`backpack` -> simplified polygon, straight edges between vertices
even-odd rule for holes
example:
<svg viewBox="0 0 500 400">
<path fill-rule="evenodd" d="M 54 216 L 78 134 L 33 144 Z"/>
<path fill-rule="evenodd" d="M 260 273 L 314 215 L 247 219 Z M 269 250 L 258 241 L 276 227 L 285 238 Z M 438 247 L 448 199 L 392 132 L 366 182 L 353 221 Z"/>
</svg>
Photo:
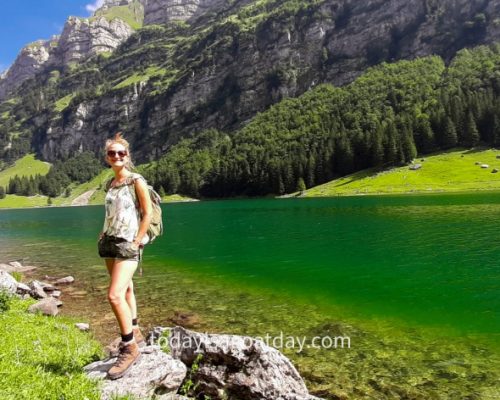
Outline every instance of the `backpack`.
<svg viewBox="0 0 500 400">
<path fill-rule="evenodd" d="M 149 240 L 147 244 L 151 243 L 159 236 L 163 235 L 163 227 L 161 203 L 161 196 L 156 192 L 152 186 L 148 184 L 147 186 L 152 205 L 152 215 L 150 224 L 148 228 L 147 233 Z M 139 204 L 135 188 L 135 179 L 142 177 L 140 174 L 134 174 L 124 182 L 128 185 L 134 185 L 134 190 L 129 192 L 131 193 L 137 208 L 139 209 Z M 110 189 L 113 178 L 107 182 L 106 187 L 106 192 Z"/>
</svg>

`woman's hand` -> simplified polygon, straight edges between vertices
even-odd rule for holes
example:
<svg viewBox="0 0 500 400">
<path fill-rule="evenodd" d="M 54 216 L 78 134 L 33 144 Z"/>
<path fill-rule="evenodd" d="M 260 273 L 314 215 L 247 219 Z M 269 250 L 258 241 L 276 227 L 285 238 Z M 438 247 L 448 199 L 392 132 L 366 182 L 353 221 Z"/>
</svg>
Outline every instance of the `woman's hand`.
<svg viewBox="0 0 500 400">
<path fill-rule="evenodd" d="M 140 240 L 137 238 L 135 238 L 132 242 L 133 245 L 138 248 L 142 246 L 140 245 L 142 245 L 141 240 Z"/>
</svg>

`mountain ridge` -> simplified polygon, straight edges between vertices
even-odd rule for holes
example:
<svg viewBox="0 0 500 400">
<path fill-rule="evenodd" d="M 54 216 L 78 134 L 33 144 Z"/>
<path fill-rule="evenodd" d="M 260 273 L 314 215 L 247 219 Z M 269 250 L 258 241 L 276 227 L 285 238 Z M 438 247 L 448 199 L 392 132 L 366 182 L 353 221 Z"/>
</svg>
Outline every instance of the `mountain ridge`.
<svg viewBox="0 0 500 400">
<path fill-rule="evenodd" d="M 31 93 L 39 107 L 31 110 L 34 115 L 27 119 L 17 118 L 18 140 L 23 140 L 33 149 L 47 161 L 64 158 L 73 151 L 88 150 L 98 154 L 100 145 L 106 137 L 121 129 L 130 137 L 140 162 L 157 158 L 182 138 L 196 135 L 205 129 L 212 128 L 230 132 L 242 126 L 255 115 L 287 97 L 297 97 L 322 82 L 346 85 L 370 66 L 382 61 L 389 61 L 436 53 L 448 61 L 458 49 L 468 45 L 495 42 L 500 36 L 498 20 L 500 2 L 481 0 L 468 1 L 372 0 L 365 2 L 322 0 L 307 2 L 288 0 L 216 2 L 218 8 L 196 17 L 162 25 L 147 25 L 133 34 L 109 56 L 94 58 L 73 71 L 62 71 L 60 78 L 51 84 L 47 74 L 22 84 L 21 93 Z M 67 107 L 57 109 L 52 105 L 70 94 L 72 98 Z M 35 99 L 40 90 L 44 93 L 44 99 Z M 155 2 L 146 2 L 145 16 L 148 9 Z M 10 107 L 9 115 L 16 114 L 16 107 Z M 13 144 L 10 137 L 3 145 Z"/>
</svg>

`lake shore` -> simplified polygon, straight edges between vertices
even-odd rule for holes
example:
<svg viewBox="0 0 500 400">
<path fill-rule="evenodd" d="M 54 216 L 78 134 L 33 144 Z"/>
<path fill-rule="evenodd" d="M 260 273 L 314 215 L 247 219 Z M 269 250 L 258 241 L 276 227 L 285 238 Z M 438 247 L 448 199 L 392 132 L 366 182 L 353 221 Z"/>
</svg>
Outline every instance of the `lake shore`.
<svg viewBox="0 0 500 400">
<path fill-rule="evenodd" d="M 493 368 L 495 357 L 493 351 L 473 340 L 469 349 L 464 341 L 445 336 L 431 330 L 425 332 L 413 327 L 404 327 L 389 321 L 358 321 L 341 317 L 338 309 L 337 318 L 328 317 L 326 310 L 294 302 L 289 304 L 279 303 L 280 313 L 273 317 L 259 311 L 250 305 L 256 301 L 262 309 L 262 299 L 272 308 L 278 305 L 271 292 L 266 294 L 261 292 L 256 300 L 252 294 L 224 287 L 217 288 L 198 299 L 202 292 L 193 289 L 193 276 L 183 283 L 180 278 L 174 278 L 180 291 L 179 303 L 170 308 L 149 308 L 147 292 L 155 291 L 153 283 L 156 279 L 154 271 L 148 270 L 149 278 L 146 283 L 141 277 L 135 277 L 142 329 L 146 332 L 156 325 L 183 325 L 200 332 L 230 333 L 264 337 L 266 332 L 275 338 L 285 331 L 285 338 L 292 334 L 296 337 L 331 337 L 340 335 L 350 337 L 352 347 L 333 349 L 313 349 L 309 347 L 297 352 L 297 348 L 282 348 L 283 353 L 292 360 L 305 380 L 312 393 L 321 396 L 342 396 L 346 398 L 381 395 L 380 390 L 417 396 L 432 387 L 432 394 L 442 399 L 445 393 L 470 393 L 477 390 L 477 382 L 474 377 L 480 369 L 487 379 L 480 385 L 482 393 L 491 393 L 490 384 L 498 372 Z M 62 314 L 80 322 L 90 322 L 92 335 L 104 346 L 117 336 L 116 322 L 107 304 L 103 302 L 107 286 L 103 281 L 100 285 L 76 275 L 76 281 L 64 290 Z M 405 371 L 412 364 L 412 384 L 408 384 L 409 376 L 403 374 L 388 381 L 379 380 L 377 389 L 368 384 L 373 376 L 383 377 L 395 370 Z M 28 274 L 34 278 L 43 278 L 48 273 L 56 275 L 59 268 L 41 266 Z M 229 306 L 244 295 L 249 309 L 243 310 Z M 450 353 L 463 364 L 448 363 Z M 213 301 L 215 294 L 225 293 L 223 301 Z M 308 317 L 289 320 L 289 316 L 297 313 Z M 453 375 L 453 383 L 447 378 L 439 377 Z M 238 323 L 230 321 L 240 314 Z M 208 299 L 213 304 L 202 306 Z M 384 363 L 388 356 L 391 364 Z"/>
</svg>

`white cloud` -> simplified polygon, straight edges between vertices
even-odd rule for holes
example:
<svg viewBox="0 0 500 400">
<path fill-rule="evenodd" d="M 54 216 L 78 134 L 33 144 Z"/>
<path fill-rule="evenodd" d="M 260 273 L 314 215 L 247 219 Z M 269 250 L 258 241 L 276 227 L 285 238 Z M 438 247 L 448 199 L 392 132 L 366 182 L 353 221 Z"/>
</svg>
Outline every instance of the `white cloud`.
<svg viewBox="0 0 500 400">
<path fill-rule="evenodd" d="M 102 6 L 104 2 L 104 0 L 95 0 L 94 2 L 86 5 L 85 8 L 88 12 L 92 13 L 94 12 Z"/>
</svg>

